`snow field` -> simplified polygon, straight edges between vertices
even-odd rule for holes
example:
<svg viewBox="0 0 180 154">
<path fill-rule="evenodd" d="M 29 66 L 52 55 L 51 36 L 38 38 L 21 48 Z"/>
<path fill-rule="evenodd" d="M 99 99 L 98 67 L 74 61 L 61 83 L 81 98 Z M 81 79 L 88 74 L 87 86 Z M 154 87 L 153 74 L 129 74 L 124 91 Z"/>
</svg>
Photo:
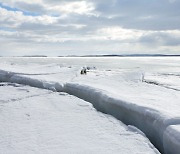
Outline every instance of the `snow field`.
<svg viewBox="0 0 180 154">
<path fill-rule="evenodd" d="M 131 126 L 128 127 L 111 116 L 98 112 L 94 108 L 91 104 L 65 93 L 57 93 L 46 90 L 14 84 L 9 85 L 5 83 L 1 83 L 0 92 L 3 97 L 0 101 L 0 153 L 6 154 L 27 153 L 27 154 L 36 153 L 40 154 L 49 153 L 89 154 L 92 153 L 114 154 L 118 153 L 127 154 L 131 153 L 134 154 L 157 154 L 159 153 L 143 134 Z"/>
<path fill-rule="evenodd" d="M 179 149 L 180 145 L 179 142 L 180 136 L 179 138 L 180 131 L 176 128 L 180 124 L 180 120 L 179 99 L 180 101 L 179 88 L 180 83 L 179 76 L 179 69 L 180 67 L 179 58 L 92 58 L 15 58 L 1 58 L 0 64 L 4 70 L 9 70 L 0 74 L 1 81 L 24 84 L 44 89 L 48 89 L 52 91 L 62 91 L 81 98 L 90 102 L 100 111 L 110 114 L 121 120 L 128 125 L 131 124 L 137 127 L 146 134 L 151 141 L 162 153 L 171 154 L 180 154 Z M 79 72 L 83 66 L 95 66 L 97 70 L 91 70 L 85 75 L 80 75 Z"/>
<path fill-rule="evenodd" d="M 44 89 L 49 89 L 49 90 L 62 92 L 62 91 L 80 98 L 92 103 L 95 108 L 100 111 L 114 116 L 123 122 L 128 125 L 133 125 L 142 130 L 151 141 L 156 147 L 162 151 L 160 152 L 168 153 L 171 151 L 176 152 L 172 149 L 168 149 L 173 147 L 175 142 L 177 147 L 180 146 L 179 142 L 171 141 L 172 146 L 166 146 L 167 138 L 163 138 L 164 132 L 169 125 L 180 124 L 180 118 L 174 120 L 172 119 L 168 119 L 162 115 L 157 111 L 150 108 L 145 107 L 118 99 L 105 91 L 95 88 L 89 86 L 72 83 L 67 83 L 63 85 L 58 83 L 51 83 L 36 79 L 32 79 L 27 77 L 21 76 L 11 72 L 1 71 L 0 72 L 1 81 L 11 82 L 16 83 L 28 85 Z M 168 130 L 165 136 L 168 136 Z M 174 133 L 180 133 L 178 130 Z"/>
</svg>

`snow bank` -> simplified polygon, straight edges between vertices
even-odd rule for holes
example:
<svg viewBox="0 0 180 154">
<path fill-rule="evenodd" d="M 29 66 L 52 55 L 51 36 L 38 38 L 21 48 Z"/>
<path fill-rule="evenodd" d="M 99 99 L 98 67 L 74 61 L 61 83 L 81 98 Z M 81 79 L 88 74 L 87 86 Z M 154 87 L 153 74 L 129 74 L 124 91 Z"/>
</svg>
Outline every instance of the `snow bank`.
<svg viewBox="0 0 180 154">
<path fill-rule="evenodd" d="M 33 79 L 25 76 L 19 75 L 13 72 L 9 72 L 1 70 L 0 71 L 0 81 L 3 82 L 9 82 L 21 84 L 28 85 L 30 86 L 39 88 L 44 89 L 53 90 L 51 91 L 56 91 L 57 88 L 57 91 L 62 91 L 63 87 L 63 85 L 59 83 L 52 82 L 48 82 L 36 79 Z"/>
<path fill-rule="evenodd" d="M 176 154 L 180 153 L 180 125 L 172 125 L 168 127 L 167 128 L 164 133 L 164 140 L 163 138 L 165 152 L 168 154 Z"/>
<path fill-rule="evenodd" d="M 174 147 L 173 146 L 164 148 L 163 141 L 163 136 L 166 129 L 169 125 L 176 124 L 180 124 L 180 118 L 174 119 L 169 119 L 157 111 L 150 108 L 143 107 L 138 105 L 131 102 L 127 102 L 118 98 L 114 97 L 106 92 L 96 88 L 97 89 L 88 86 L 70 83 L 66 83 L 64 87 L 66 92 L 68 93 L 76 96 L 87 101 L 91 102 L 97 110 L 98 110 L 105 113 L 110 114 L 122 121 L 126 124 L 129 125 L 133 125 L 142 130 L 155 146 L 163 153 L 167 153 L 172 154 L 167 151 L 172 151 L 172 150 L 168 148 Z M 171 142 L 172 146 L 175 143 L 180 147 L 180 142 Z M 180 153 L 180 150 L 178 150 L 178 153 Z M 180 132 L 176 132 L 174 133 L 178 133 Z"/>
<path fill-rule="evenodd" d="M 66 83 L 63 85 L 59 83 L 53 82 L 49 82 L 36 79 L 32 79 L 28 77 L 22 76 L 12 72 L 0 71 L 0 81 L 5 82 L 12 82 L 16 83 L 23 84 L 44 89 L 48 89 L 53 91 L 64 92 L 71 94 L 92 103 L 95 108 L 100 111 L 104 113 L 110 114 L 112 115 L 126 124 L 135 126 L 145 133 L 146 135 L 151 141 L 162 153 L 171 154 L 174 148 L 175 147 L 180 147 L 179 137 L 180 131 L 176 131 L 169 126 L 174 125 L 180 124 L 180 118 L 173 119 L 165 116 L 161 113 L 156 110 L 138 105 L 131 102 L 128 102 L 114 96 L 106 91 L 88 86 L 84 85 L 81 85 L 73 83 Z M 176 153 L 180 153 L 180 149 L 176 148 Z M 174 136 L 178 136 L 175 141 L 172 137 Z M 169 134 L 174 134 L 173 136 Z M 172 146 L 167 146 L 169 144 Z"/>
</svg>

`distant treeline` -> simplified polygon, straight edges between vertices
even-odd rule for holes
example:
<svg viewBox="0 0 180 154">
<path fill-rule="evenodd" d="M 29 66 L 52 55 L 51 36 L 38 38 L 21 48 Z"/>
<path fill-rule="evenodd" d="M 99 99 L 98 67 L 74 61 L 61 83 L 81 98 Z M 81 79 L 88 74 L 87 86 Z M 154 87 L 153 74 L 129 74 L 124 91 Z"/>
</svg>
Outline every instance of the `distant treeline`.
<svg viewBox="0 0 180 154">
<path fill-rule="evenodd" d="M 105 55 L 89 55 L 77 56 L 73 55 L 65 56 L 66 57 L 170 57 L 168 56 L 173 57 L 180 56 L 180 55 L 174 55 L 170 54 L 172 55 L 168 54 L 170 55 L 162 54 L 124 54 L 120 55 L 116 54 L 109 54 Z"/>
<path fill-rule="evenodd" d="M 169 54 L 119 54 L 121 55 L 115 54 L 107 54 L 105 55 L 76 55 L 60 56 L 56 56 L 59 57 L 179 57 L 180 55 L 179 53 L 179 55 Z M 12 56 L 15 57 L 49 57 L 45 55 L 26 55 L 24 56 Z M 0 56 L 1 57 L 2 57 L 4 56 Z"/>
</svg>

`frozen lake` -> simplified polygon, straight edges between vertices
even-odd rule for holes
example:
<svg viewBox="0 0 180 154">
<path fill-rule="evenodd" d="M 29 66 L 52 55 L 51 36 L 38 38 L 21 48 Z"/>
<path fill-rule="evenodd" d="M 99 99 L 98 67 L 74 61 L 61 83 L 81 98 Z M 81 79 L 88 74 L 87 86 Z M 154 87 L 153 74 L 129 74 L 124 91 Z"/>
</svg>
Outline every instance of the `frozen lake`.
<svg viewBox="0 0 180 154">
<path fill-rule="evenodd" d="M 43 58 L 39 57 L 35 58 L 27 57 L 0 57 L 1 62 L 0 63 L 8 63 L 12 63 L 20 65 L 33 64 L 45 65 L 48 64 L 58 64 L 63 65 L 63 64 L 75 66 L 79 66 L 81 67 L 85 65 L 95 65 L 99 68 L 105 68 L 110 69 L 108 68 L 116 69 L 125 68 L 138 69 L 136 68 L 145 69 L 148 71 L 156 68 L 160 68 L 162 69 L 166 67 L 167 68 L 178 68 L 180 65 L 180 57 L 47 57 Z M 151 66 L 152 68 L 149 67 Z"/>
<path fill-rule="evenodd" d="M 180 126 L 180 57 L 120 57 L 88 58 L 68 57 L 66 58 L 0 58 L 0 78 L 1 82 L 23 84 L 42 89 L 47 89 L 51 91 L 65 92 L 69 94 L 73 95 L 93 104 L 96 109 L 104 113 L 112 115 L 127 125 L 132 125 L 143 131 L 153 144 L 163 153 L 180 153 Z M 85 75 L 81 75 L 80 72 L 84 66 L 88 73 Z"/>
</svg>

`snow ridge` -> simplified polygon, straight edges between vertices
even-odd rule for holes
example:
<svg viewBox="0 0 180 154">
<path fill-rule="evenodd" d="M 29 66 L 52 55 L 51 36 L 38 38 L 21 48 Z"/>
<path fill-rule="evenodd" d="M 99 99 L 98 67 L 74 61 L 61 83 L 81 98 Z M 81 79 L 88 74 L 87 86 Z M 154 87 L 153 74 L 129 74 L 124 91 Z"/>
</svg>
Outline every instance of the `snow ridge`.
<svg viewBox="0 0 180 154">
<path fill-rule="evenodd" d="M 165 130 L 168 126 L 173 125 L 180 124 L 180 118 L 178 119 L 169 119 L 160 114 L 158 111 L 152 109 L 139 106 L 130 102 L 127 102 L 114 97 L 109 96 L 106 92 L 99 89 L 95 89 L 91 87 L 84 85 L 80 85 L 71 83 L 67 83 L 66 85 L 65 83 L 65 91 L 70 94 L 74 95 L 89 102 L 91 102 L 96 109 L 104 113 L 112 115 L 126 124 L 135 126 L 145 133 L 146 135 L 155 146 L 163 153 L 171 154 L 174 153 L 178 153 L 174 151 L 174 149 L 176 149 L 177 150 L 180 146 L 180 142 L 174 142 L 177 144 L 174 144 L 173 139 L 171 143 L 173 145 L 172 147 L 168 145 L 164 145 L 164 141 L 165 142 L 163 137 L 164 133 L 168 134 L 169 133 Z M 174 145 L 176 148 L 172 148 Z M 169 138 L 164 138 L 167 139 Z M 177 152 L 179 153 L 180 151 Z"/>
<path fill-rule="evenodd" d="M 171 125 L 180 125 L 180 118 L 170 119 L 153 109 L 140 106 L 131 102 L 127 102 L 109 94 L 109 93 L 100 89 L 94 88 L 89 86 L 76 84 L 72 83 L 67 83 L 63 84 L 54 82 L 50 82 L 34 79 L 11 72 L 0 70 L 0 82 L 7 82 L 23 84 L 39 88 L 53 90 L 51 91 L 65 92 L 85 100 L 93 104 L 96 109 L 104 113 L 110 114 L 123 122 L 128 125 L 132 125 L 140 129 L 161 152 L 167 154 L 173 154 L 180 153 L 180 142 L 179 137 L 180 131 L 174 130 L 176 129 L 171 128 Z"/>
</svg>

